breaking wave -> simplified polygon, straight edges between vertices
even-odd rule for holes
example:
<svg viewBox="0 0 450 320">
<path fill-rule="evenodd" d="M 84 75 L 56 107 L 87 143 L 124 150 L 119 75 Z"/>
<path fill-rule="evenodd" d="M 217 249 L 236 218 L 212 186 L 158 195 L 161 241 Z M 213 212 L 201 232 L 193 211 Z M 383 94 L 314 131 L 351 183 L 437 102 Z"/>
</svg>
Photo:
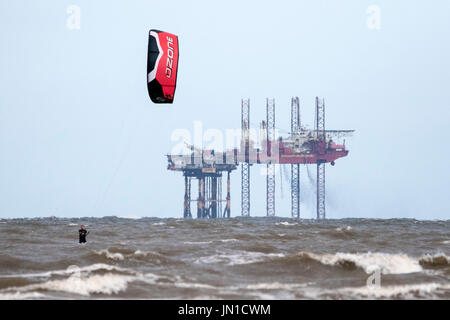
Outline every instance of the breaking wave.
<svg viewBox="0 0 450 320">
<path fill-rule="evenodd" d="M 213 255 L 201 257 L 195 260 L 194 263 L 205 264 L 217 264 L 217 263 L 229 265 L 229 266 L 250 264 L 263 261 L 269 258 L 278 258 L 286 256 L 280 253 L 266 253 L 246 251 L 232 251 L 234 252 L 220 253 Z"/>
<path fill-rule="evenodd" d="M 37 292 L 33 292 L 23 293 L 19 292 L 1 293 L 0 291 L 0 300 L 27 300 L 44 298 L 47 297 L 43 294 Z"/>
<path fill-rule="evenodd" d="M 31 299 L 44 298 L 43 292 L 60 292 L 69 293 L 81 296 L 90 296 L 94 294 L 113 295 L 126 290 L 128 286 L 131 282 L 140 281 L 149 284 L 154 284 L 160 279 L 164 277 L 149 273 L 144 274 L 130 269 L 103 264 L 96 264 L 80 268 L 76 266 L 71 266 L 64 270 L 55 270 L 42 273 L 12 275 L 0 276 L 0 277 L 19 278 L 23 277 L 30 278 L 47 278 L 47 281 L 25 285 L 15 285 L 0 290 L 0 299 Z M 54 276 L 67 276 L 62 279 L 52 279 Z"/>
<path fill-rule="evenodd" d="M 419 260 L 420 265 L 424 266 L 425 267 L 438 267 L 447 266 L 450 264 L 449 262 L 450 260 L 448 256 L 442 253 L 438 253 L 433 255 L 429 254 L 422 256 Z"/>
<path fill-rule="evenodd" d="M 99 255 L 104 256 L 108 259 L 119 261 L 117 260 L 124 260 L 125 258 L 123 254 L 118 252 L 112 253 L 108 251 L 110 250 L 107 249 L 103 249 L 105 250 L 95 251 L 94 252 Z"/>
<path fill-rule="evenodd" d="M 352 227 L 351 226 L 347 226 L 345 227 L 339 227 L 335 229 L 336 231 L 340 232 L 351 231 L 352 229 Z"/>
<path fill-rule="evenodd" d="M 106 294 L 108 295 L 117 293 L 126 289 L 129 282 L 134 280 L 136 277 L 110 274 L 106 274 L 104 275 L 93 275 L 86 278 L 82 278 L 74 276 L 61 280 L 51 280 L 46 282 L 24 286 L 25 287 L 13 287 L 6 289 L 9 291 L 14 291 L 18 294 L 31 291 L 55 291 L 71 293 L 86 296 L 93 294 Z M 7 292 L 2 294 L 8 294 Z"/>
<path fill-rule="evenodd" d="M 28 273 L 16 274 L 0 275 L 0 278 L 49 278 L 53 276 L 64 276 L 76 274 L 80 273 L 85 274 L 89 274 L 97 272 L 111 272 L 126 273 L 135 274 L 135 272 L 129 269 L 119 267 L 107 264 L 100 263 L 96 263 L 85 267 L 69 266 L 67 269 L 53 270 L 37 273 Z"/>
<path fill-rule="evenodd" d="M 450 283 L 422 283 L 420 284 L 390 285 L 386 286 L 382 285 L 379 287 L 370 287 L 344 288 L 338 290 L 338 294 L 343 298 L 355 298 L 378 299 L 433 299 L 447 296 L 450 292 Z"/>
<path fill-rule="evenodd" d="M 410 257 L 405 254 L 372 253 L 355 253 L 318 254 L 307 252 L 301 252 L 298 256 L 317 261 L 325 265 L 338 266 L 349 268 L 355 268 L 357 267 L 363 269 L 368 275 L 378 270 L 380 270 L 382 274 L 402 274 L 418 272 L 422 271 L 422 268 L 418 260 Z"/>
<path fill-rule="evenodd" d="M 149 251 L 133 250 L 113 248 L 109 249 L 105 249 L 97 251 L 93 251 L 94 254 L 101 257 L 106 258 L 106 260 L 111 260 L 119 262 L 119 261 L 132 260 L 143 260 L 148 263 L 159 264 L 172 264 L 177 262 L 164 256 L 157 252 Z"/>
<path fill-rule="evenodd" d="M 383 274 L 407 274 L 411 273 L 422 272 L 424 267 L 440 267 L 449 265 L 449 259 L 445 254 L 425 255 L 419 258 L 411 257 L 405 254 L 375 253 L 346 253 L 324 254 L 318 254 L 310 252 L 301 252 L 297 254 L 271 253 L 248 251 L 227 251 L 201 257 L 195 260 L 195 263 L 208 264 L 243 265 L 248 264 L 278 262 L 288 265 L 290 263 L 307 263 L 307 261 L 314 261 L 326 266 L 339 267 L 350 270 L 355 269 L 361 269 L 367 274 L 371 274 L 378 270 Z"/>
<path fill-rule="evenodd" d="M 192 245 L 197 245 L 210 244 L 213 242 L 211 241 L 187 241 L 183 242 L 183 244 Z"/>
<path fill-rule="evenodd" d="M 297 223 L 282 222 L 278 222 L 274 224 L 276 225 L 291 226 L 297 225 Z"/>
<path fill-rule="evenodd" d="M 211 244 L 215 242 L 223 242 L 221 243 L 236 242 L 240 240 L 232 238 L 230 239 L 222 239 L 218 240 L 204 241 L 184 241 L 183 244 L 192 245 L 198 245 Z"/>
</svg>

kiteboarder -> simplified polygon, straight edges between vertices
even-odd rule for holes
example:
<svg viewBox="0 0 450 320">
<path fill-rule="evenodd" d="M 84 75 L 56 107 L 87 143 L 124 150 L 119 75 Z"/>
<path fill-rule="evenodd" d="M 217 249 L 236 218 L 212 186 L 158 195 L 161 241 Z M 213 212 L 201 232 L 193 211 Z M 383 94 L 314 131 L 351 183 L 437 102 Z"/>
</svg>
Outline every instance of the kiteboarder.
<svg viewBox="0 0 450 320">
<path fill-rule="evenodd" d="M 79 231 L 79 243 L 86 243 L 86 237 L 89 233 L 90 232 L 86 230 L 84 225 L 81 225 L 81 229 Z"/>
</svg>

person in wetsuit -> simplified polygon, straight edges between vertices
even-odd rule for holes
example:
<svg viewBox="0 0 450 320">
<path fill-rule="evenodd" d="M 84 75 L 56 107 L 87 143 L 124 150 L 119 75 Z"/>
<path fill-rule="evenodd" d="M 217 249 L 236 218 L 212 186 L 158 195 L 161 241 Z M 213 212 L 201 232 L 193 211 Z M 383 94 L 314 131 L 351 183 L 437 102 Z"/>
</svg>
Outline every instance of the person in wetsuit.
<svg viewBox="0 0 450 320">
<path fill-rule="evenodd" d="M 79 231 L 79 243 L 86 243 L 86 237 L 89 233 L 85 228 L 85 226 L 83 225 L 81 225 L 81 229 Z"/>
</svg>

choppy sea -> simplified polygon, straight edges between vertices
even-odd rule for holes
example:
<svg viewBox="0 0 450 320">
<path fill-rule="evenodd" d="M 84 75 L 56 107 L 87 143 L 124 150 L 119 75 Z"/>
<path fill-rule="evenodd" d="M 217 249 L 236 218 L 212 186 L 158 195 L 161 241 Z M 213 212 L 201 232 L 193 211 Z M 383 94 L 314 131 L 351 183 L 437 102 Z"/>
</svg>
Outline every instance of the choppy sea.
<svg viewBox="0 0 450 320">
<path fill-rule="evenodd" d="M 0 219 L 0 299 L 450 299 L 450 221 L 421 221 L 410 219 L 380 220 L 376 219 L 310 220 L 299 220 L 283 218 L 237 218 L 213 220 L 196 220 L 148 218 L 132 219 L 114 217 L 73 219 L 52 217 L 31 219 Z M 90 231 L 87 244 L 78 244 L 78 229 L 82 223 Z"/>
</svg>

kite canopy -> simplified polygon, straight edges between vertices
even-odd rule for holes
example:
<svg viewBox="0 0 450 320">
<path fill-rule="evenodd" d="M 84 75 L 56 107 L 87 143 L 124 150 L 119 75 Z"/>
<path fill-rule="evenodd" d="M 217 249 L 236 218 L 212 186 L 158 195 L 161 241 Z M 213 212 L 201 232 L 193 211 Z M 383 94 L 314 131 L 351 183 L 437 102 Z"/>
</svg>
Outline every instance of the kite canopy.
<svg viewBox="0 0 450 320">
<path fill-rule="evenodd" d="M 162 31 L 151 29 L 149 33 L 148 55 L 147 68 L 147 83 L 149 95 L 151 99 L 154 103 L 171 103 L 173 102 L 177 79 L 178 59 L 179 52 L 178 45 L 178 36 Z"/>
</svg>

